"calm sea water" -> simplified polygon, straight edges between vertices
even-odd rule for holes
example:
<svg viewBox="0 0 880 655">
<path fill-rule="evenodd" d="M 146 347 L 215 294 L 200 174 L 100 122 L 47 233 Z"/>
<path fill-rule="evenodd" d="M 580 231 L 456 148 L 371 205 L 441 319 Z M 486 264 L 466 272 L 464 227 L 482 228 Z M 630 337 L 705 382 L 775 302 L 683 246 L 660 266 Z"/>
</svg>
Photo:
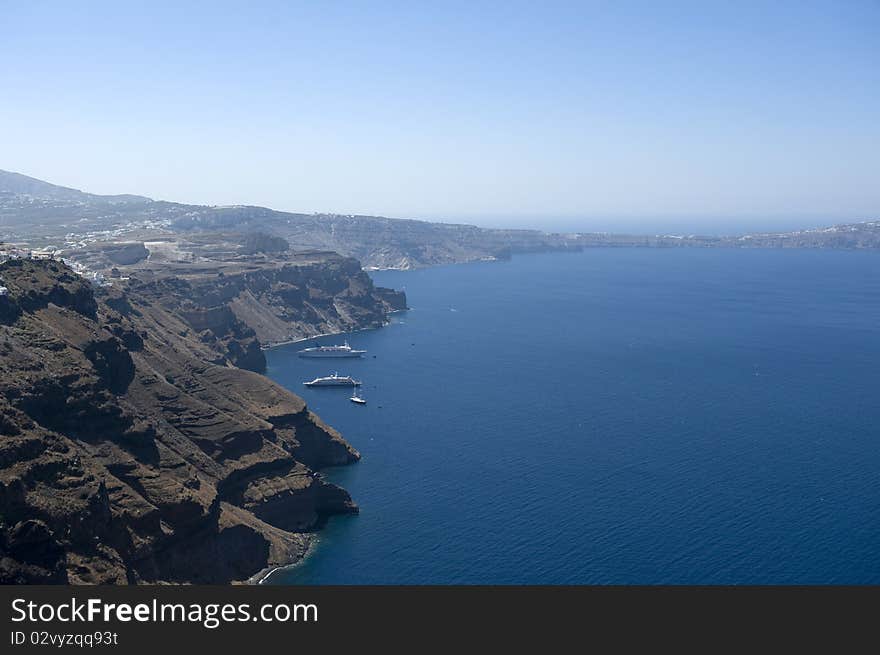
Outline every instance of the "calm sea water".
<svg viewBox="0 0 880 655">
<path fill-rule="evenodd" d="M 503 262 L 373 274 L 377 284 L 406 289 L 411 309 L 384 329 L 348 335 L 353 345 L 370 350 L 363 361 L 329 363 L 298 359 L 295 345 L 268 352 L 270 376 L 296 392 L 363 453 L 360 464 L 327 472 L 328 477 L 347 488 L 361 507 L 360 516 L 332 518 L 304 563 L 273 575 L 275 583 L 880 583 L 880 254 L 824 251 L 601 249 L 583 253 L 522 256 Z M 367 407 L 350 404 L 347 390 L 303 388 L 301 381 L 336 370 L 364 379 Z"/>
</svg>

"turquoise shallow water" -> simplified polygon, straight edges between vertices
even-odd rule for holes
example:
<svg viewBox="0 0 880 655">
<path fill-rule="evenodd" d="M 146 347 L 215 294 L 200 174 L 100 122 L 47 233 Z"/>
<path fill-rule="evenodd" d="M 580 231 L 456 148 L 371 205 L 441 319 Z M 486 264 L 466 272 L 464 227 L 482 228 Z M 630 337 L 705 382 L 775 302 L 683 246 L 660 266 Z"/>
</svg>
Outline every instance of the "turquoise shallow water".
<svg viewBox="0 0 880 655">
<path fill-rule="evenodd" d="M 386 328 L 347 335 L 352 344 L 370 351 L 364 360 L 330 363 L 296 358 L 297 344 L 268 352 L 270 376 L 298 393 L 364 455 L 357 465 L 328 471 L 328 477 L 347 488 L 361 507 L 360 516 L 331 518 L 312 553 L 301 565 L 276 573 L 270 582 L 306 584 L 405 583 L 880 583 L 880 272 L 880 256 L 873 253 L 824 251 L 600 249 L 582 253 L 519 256 L 511 261 L 372 274 L 378 284 L 406 289 L 411 308 Z M 366 407 L 350 404 L 347 390 L 306 389 L 301 381 L 336 370 L 365 380 Z"/>
</svg>

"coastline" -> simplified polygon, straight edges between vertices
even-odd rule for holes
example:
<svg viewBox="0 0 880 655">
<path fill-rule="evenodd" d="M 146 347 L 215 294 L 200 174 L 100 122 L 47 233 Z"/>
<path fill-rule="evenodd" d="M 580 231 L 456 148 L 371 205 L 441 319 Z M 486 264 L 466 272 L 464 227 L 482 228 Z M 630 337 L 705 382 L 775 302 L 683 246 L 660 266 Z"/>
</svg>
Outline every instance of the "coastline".
<svg viewBox="0 0 880 655">
<path fill-rule="evenodd" d="M 300 558 L 285 564 L 281 564 L 269 567 L 265 567 L 257 573 L 246 580 L 239 584 L 258 586 L 266 584 L 270 577 L 277 572 L 294 568 L 300 566 L 311 554 L 315 546 L 316 539 L 312 539 L 309 543 L 308 547 Z"/>
<path fill-rule="evenodd" d="M 302 564 L 310 555 L 314 549 L 317 536 L 310 536 L 309 543 L 305 551 L 302 556 L 295 560 L 284 564 L 280 564 L 263 568 L 259 571 L 245 580 L 238 583 L 244 585 L 258 586 L 266 583 L 269 578 L 278 571 L 294 568 Z"/>
<path fill-rule="evenodd" d="M 308 545 L 302 556 L 295 560 L 286 563 L 268 567 L 264 567 L 248 578 L 239 582 L 239 584 L 250 585 L 263 585 L 272 575 L 278 571 L 299 566 L 312 552 L 318 539 L 318 535 L 311 535 Z M 287 345 L 299 343 L 319 338 L 370 330 L 381 329 L 389 325 L 393 322 L 389 320 L 377 327 L 368 327 L 345 331 L 336 331 L 263 345 L 260 349 L 264 351 Z M 387 313 L 390 315 L 408 312 L 411 308 L 407 307 L 406 309 L 392 310 Z"/>
<path fill-rule="evenodd" d="M 383 325 L 358 328 L 351 330 L 344 330 L 334 331 L 303 337 L 276 342 L 261 344 L 260 349 L 264 351 L 287 345 L 305 342 L 314 339 L 353 333 L 384 328 L 391 324 L 390 320 L 383 322 Z M 407 307 L 406 309 L 392 310 L 387 312 L 388 316 L 408 311 L 412 308 Z"/>
</svg>

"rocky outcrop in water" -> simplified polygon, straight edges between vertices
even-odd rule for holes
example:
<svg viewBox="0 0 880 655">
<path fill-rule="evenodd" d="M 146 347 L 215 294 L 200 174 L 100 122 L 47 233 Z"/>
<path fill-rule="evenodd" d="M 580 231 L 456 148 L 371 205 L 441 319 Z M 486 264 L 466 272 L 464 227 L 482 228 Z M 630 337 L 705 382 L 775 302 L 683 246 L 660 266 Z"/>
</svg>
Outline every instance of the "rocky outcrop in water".
<svg viewBox="0 0 880 655">
<path fill-rule="evenodd" d="M 259 340 L 235 310 L 235 299 L 258 283 L 297 285 L 283 273 L 253 278 L 231 276 L 224 282 L 155 276 L 97 289 L 60 262 L 18 259 L 0 265 L 0 283 L 8 289 L 0 303 L 0 583 L 124 583 L 157 582 L 220 583 L 246 579 L 263 568 L 301 558 L 324 515 L 357 510 L 347 492 L 323 479 L 317 469 L 357 461 L 359 454 L 294 395 L 263 376 L 236 366 L 259 353 Z"/>
</svg>

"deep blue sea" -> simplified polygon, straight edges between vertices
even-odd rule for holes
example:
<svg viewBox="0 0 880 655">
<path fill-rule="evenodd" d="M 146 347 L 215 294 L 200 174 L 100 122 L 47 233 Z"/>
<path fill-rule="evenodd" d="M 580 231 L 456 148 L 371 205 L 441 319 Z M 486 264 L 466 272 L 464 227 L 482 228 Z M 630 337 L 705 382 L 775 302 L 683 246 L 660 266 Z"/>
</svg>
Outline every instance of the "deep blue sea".
<svg viewBox="0 0 880 655">
<path fill-rule="evenodd" d="M 352 344 L 370 351 L 364 360 L 325 362 L 297 358 L 298 343 L 268 352 L 270 376 L 299 394 L 363 454 L 360 464 L 328 471 L 328 477 L 348 489 L 361 508 L 361 515 L 331 518 L 310 555 L 300 565 L 277 572 L 271 582 L 304 584 L 533 583 L 880 583 L 880 254 L 805 250 L 596 249 L 582 253 L 517 256 L 510 261 L 372 274 L 377 284 L 406 289 L 411 308 L 383 329 L 347 334 Z M 306 389 L 301 381 L 336 370 L 363 379 L 368 406 L 353 405 L 344 389 Z M 343 337 L 325 337 L 320 343 L 340 343 Z"/>
</svg>

